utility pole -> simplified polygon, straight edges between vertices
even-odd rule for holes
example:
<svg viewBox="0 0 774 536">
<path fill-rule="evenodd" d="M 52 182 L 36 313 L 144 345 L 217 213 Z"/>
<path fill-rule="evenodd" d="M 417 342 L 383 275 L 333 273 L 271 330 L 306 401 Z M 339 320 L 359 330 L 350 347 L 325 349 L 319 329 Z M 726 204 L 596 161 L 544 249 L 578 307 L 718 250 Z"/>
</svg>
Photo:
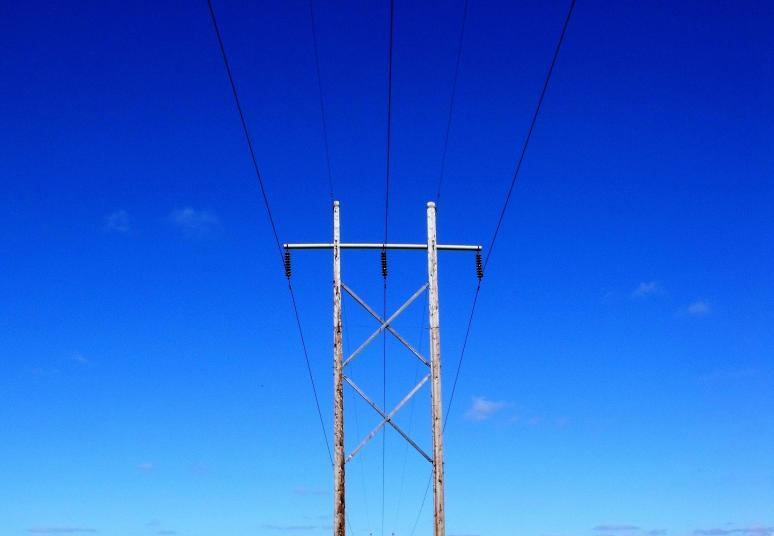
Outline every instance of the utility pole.
<svg viewBox="0 0 774 536">
<path fill-rule="evenodd" d="M 441 391 L 440 321 L 439 316 L 437 257 L 436 220 L 436 204 L 430 201 L 427 205 L 427 235 L 429 298 L 429 326 L 431 361 L 431 395 L 432 417 L 433 455 L 433 473 L 435 536 L 445 536 L 444 485 L 442 400 Z"/>
<path fill-rule="evenodd" d="M 335 200 L 333 208 L 334 217 L 333 224 L 333 317 L 334 339 L 334 359 L 333 363 L 334 379 L 334 514 L 334 536 L 345 536 L 345 484 L 344 439 L 344 413 L 343 376 L 342 327 L 342 306 L 340 264 L 340 252 L 339 243 L 340 239 L 339 202 Z"/>
<path fill-rule="evenodd" d="M 438 251 L 467 251 L 476 253 L 476 267 L 479 280 L 483 275 L 481 268 L 481 245 L 442 245 L 437 243 L 436 230 L 436 208 L 433 202 L 427 203 L 427 244 L 385 243 L 341 243 L 340 238 L 340 206 L 337 200 L 333 205 L 333 243 L 284 244 L 286 276 L 290 278 L 290 250 L 333 250 L 333 337 L 334 417 L 334 501 L 333 536 L 346 536 L 345 509 L 345 465 L 388 424 L 424 457 L 433 466 L 434 518 L 434 536 L 445 536 L 443 440 L 441 381 L 441 356 L 438 281 Z M 388 318 L 384 319 L 341 280 L 341 250 L 427 250 L 427 281 Z M 390 333 L 430 370 L 389 413 L 374 402 L 345 372 L 346 366 L 385 331 Z M 431 457 L 394 422 L 395 415 L 429 380 L 431 387 L 432 438 L 433 444 Z M 345 456 L 344 433 L 344 404 L 343 387 L 344 381 L 382 417 L 381 422 L 362 439 L 349 455 Z M 394 320 L 427 290 L 428 292 L 429 314 L 430 360 L 428 360 L 391 326 Z M 342 290 L 362 306 L 380 325 L 351 355 L 344 360 L 342 342 Z"/>
</svg>

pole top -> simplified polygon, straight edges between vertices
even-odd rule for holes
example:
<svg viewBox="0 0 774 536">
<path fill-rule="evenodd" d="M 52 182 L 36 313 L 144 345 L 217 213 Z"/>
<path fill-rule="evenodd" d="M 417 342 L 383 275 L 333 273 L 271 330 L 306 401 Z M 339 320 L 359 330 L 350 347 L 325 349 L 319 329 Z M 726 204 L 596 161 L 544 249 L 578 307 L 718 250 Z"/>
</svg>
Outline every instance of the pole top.
<svg viewBox="0 0 774 536">
<path fill-rule="evenodd" d="M 333 202 L 333 206 L 336 207 L 338 207 L 340 203 L 338 202 L 340 201 L 336 200 Z"/>
<path fill-rule="evenodd" d="M 435 202 L 430 201 L 430 202 L 427 203 L 427 207 L 430 208 L 435 208 Z"/>
</svg>

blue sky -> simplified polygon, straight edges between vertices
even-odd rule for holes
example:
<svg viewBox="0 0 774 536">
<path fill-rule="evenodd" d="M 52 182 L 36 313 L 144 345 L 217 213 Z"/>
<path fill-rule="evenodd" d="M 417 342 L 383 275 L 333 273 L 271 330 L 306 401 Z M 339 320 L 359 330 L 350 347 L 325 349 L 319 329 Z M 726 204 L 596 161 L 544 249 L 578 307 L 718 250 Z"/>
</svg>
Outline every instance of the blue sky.
<svg viewBox="0 0 774 536">
<path fill-rule="evenodd" d="M 773 263 L 774 149 L 774 10 L 769 2 L 605 2 L 579 1 L 485 281 L 446 435 L 448 536 L 766 536 L 774 532 L 774 292 Z M 0 250 L 0 534 L 200 535 L 321 535 L 330 533 L 330 470 L 282 273 L 204 2 L 107 3 L 5 2 L 1 7 Z M 488 244 L 567 7 L 565 2 L 471 2 L 439 211 L 440 241 Z M 282 241 L 328 241 L 331 215 L 307 2 L 215 2 Z M 383 189 L 388 3 L 319 1 L 316 14 L 335 194 L 342 204 L 342 239 L 378 242 L 383 234 Z M 397 241 L 423 240 L 425 202 L 434 198 L 463 3 L 396 1 L 390 236 Z M 385 524 L 381 524 L 381 448 L 374 442 L 348 468 L 348 510 L 353 535 L 411 534 L 427 480 L 428 465 L 389 430 L 386 441 Z M 328 431 L 331 423 L 330 257 L 319 252 L 294 255 L 293 279 Z M 440 270 L 444 379 L 447 396 L 475 283 L 473 258 L 443 253 Z M 380 304 L 379 253 L 349 253 L 343 257 L 343 278 L 367 300 Z M 425 263 L 420 253 L 391 255 L 389 307 L 394 309 L 423 282 Z M 389 342 L 387 401 L 391 407 L 410 388 L 418 370 L 410 355 Z M 426 390 L 397 419 L 422 445 L 430 447 Z M 381 399 L 381 355 L 376 346 L 356 360 L 352 376 Z M 351 448 L 377 421 L 375 413 L 348 393 L 347 444 Z M 345 302 L 346 346 L 354 348 L 375 325 L 354 303 Z M 420 301 L 395 326 L 419 347 L 428 348 Z M 431 507 L 418 517 L 416 535 L 431 531 Z"/>
</svg>

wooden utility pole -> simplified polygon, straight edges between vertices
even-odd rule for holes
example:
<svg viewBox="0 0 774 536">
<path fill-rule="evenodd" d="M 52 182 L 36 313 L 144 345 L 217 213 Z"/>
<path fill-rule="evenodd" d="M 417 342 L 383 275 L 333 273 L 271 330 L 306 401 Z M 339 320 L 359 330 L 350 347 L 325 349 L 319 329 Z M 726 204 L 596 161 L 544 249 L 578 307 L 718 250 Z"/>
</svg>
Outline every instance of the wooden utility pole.
<svg viewBox="0 0 774 536">
<path fill-rule="evenodd" d="M 344 419 L 342 325 L 342 304 L 340 266 L 340 242 L 339 202 L 335 200 L 333 208 L 333 329 L 334 359 L 333 363 L 334 389 L 334 461 L 334 513 L 333 520 L 334 536 L 345 536 L 345 478 L 344 445 Z"/>
<path fill-rule="evenodd" d="M 433 202 L 427 203 L 427 244 L 344 243 L 340 242 L 340 212 L 339 201 L 333 203 L 333 243 L 285 244 L 286 256 L 286 275 L 290 274 L 289 251 L 302 249 L 333 250 L 333 306 L 334 446 L 333 450 L 334 494 L 333 536 L 345 536 L 345 465 L 374 437 L 388 425 L 396 431 L 433 466 L 435 527 L 434 536 L 445 536 L 443 440 L 440 345 L 440 329 L 438 295 L 437 251 L 467 251 L 476 253 L 479 269 L 481 245 L 441 245 L 436 242 L 436 208 Z M 427 250 L 428 280 L 388 318 L 384 319 L 341 280 L 341 250 L 393 250 Z M 430 370 L 403 398 L 389 413 L 374 402 L 345 372 L 347 365 L 384 332 L 390 333 Z M 431 384 L 431 396 L 433 455 L 429 455 L 401 429 L 393 418 L 428 380 Z M 345 382 L 381 416 L 381 422 L 365 436 L 349 455 L 345 456 L 344 445 L 344 405 L 343 386 Z M 431 360 L 427 359 L 392 327 L 394 320 L 427 290 L 428 292 Z M 375 319 L 380 326 L 350 355 L 344 360 L 342 342 L 342 290 L 358 303 Z"/>
<path fill-rule="evenodd" d="M 427 245 L 428 277 L 429 329 L 431 360 L 431 396 L 432 418 L 433 454 L 434 523 L 434 536 L 445 536 L 444 487 L 443 434 L 441 384 L 440 327 L 439 313 L 438 288 L 436 222 L 436 204 L 430 201 L 427 205 Z"/>
</svg>

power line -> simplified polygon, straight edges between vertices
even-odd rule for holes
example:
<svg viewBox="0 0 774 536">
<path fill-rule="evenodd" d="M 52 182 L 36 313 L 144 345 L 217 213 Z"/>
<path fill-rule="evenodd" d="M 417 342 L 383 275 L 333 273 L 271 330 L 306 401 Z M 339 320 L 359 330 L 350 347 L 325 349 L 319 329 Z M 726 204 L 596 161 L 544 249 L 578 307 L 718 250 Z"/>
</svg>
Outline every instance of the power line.
<svg viewBox="0 0 774 536">
<path fill-rule="evenodd" d="M 386 154 L 385 191 L 385 213 L 384 244 L 388 243 L 389 203 L 391 160 L 391 140 L 392 80 L 393 47 L 394 41 L 394 0 L 390 0 L 389 10 L 389 34 L 387 88 Z M 384 536 L 385 498 L 386 444 L 386 428 L 382 432 L 382 477 L 381 482 L 382 486 L 381 503 L 381 535 Z M 386 250 L 382 249 L 383 296 L 383 318 L 387 318 L 387 273 Z M 382 334 L 383 340 L 383 407 L 387 408 L 387 373 L 386 340 L 387 335 L 386 331 Z"/>
<path fill-rule="evenodd" d="M 385 186 L 385 233 L 384 244 L 388 242 L 389 192 L 390 188 L 391 154 L 391 121 L 392 99 L 392 74 L 393 52 L 394 5 L 394 0 L 390 0 L 389 39 L 388 71 L 387 100 L 386 144 L 386 163 Z"/>
<path fill-rule="evenodd" d="M 488 264 L 515 186 L 526 154 L 527 149 L 549 85 L 575 6 L 577 0 L 571 0 L 565 20 L 550 63 L 549 68 L 542 87 L 537 104 L 521 149 L 509 188 L 494 231 L 484 262 L 484 271 Z M 474 295 L 467 323 L 466 330 L 446 412 L 443 425 L 444 431 L 448 421 L 467 346 L 478 299 L 481 288 L 482 280 L 479 280 Z M 432 477 L 431 473 L 416 520 L 411 532 L 412 536 L 415 531 L 424 506 Z"/>
<path fill-rule="evenodd" d="M 321 121 L 324 143 L 329 192 L 331 203 L 334 201 L 334 192 L 329 145 L 326 116 L 323 93 L 317 36 L 313 0 L 309 0 L 310 17 L 314 56 L 318 86 L 318 91 L 321 117 Z"/>
<path fill-rule="evenodd" d="M 455 101 L 460 63 L 462 52 L 463 41 L 467 18 L 468 10 L 468 0 L 464 1 L 463 14 L 460 32 L 458 40 L 457 53 L 453 78 L 451 95 L 448 115 L 442 152 L 442 156 L 436 198 L 436 205 L 440 199 L 442 184 L 444 178 L 445 172 L 449 140 Z"/>
<path fill-rule="evenodd" d="M 512 180 L 491 241 L 485 258 L 484 269 L 485 270 L 493 252 L 494 246 L 499 232 L 521 169 L 531 137 L 543 103 L 551 77 L 559 55 L 564 38 L 577 0 L 571 0 L 570 6 L 567 13 L 544 83 L 534 112 L 514 171 Z"/>
<path fill-rule="evenodd" d="M 538 101 L 527 132 L 502 209 L 485 258 L 484 265 L 485 271 L 491 257 L 498 235 L 523 163 L 529 143 L 545 97 L 553 71 L 557 61 L 576 2 L 576 0 L 571 0 L 570 5 L 545 78 Z M 447 421 L 451 407 L 464 355 L 481 286 L 482 279 L 480 280 L 475 291 L 461 353 L 457 368 L 447 409 L 445 422 Z"/>
<path fill-rule="evenodd" d="M 364 453 L 360 453 L 359 460 L 361 483 L 367 523 L 370 528 L 371 518 L 369 508 L 368 495 L 366 486 Z M 348 329 L 343 330 L 346 354 L 351 356 L 351 343 Z M 353 404 L 355 435 L 360 438 L 357 404 Z M 342 300 L 342 309 L 343 325 L 348 326 L 347 315 L 347 310 Z M 354 376 L 355 362 L 351 362 L 349 366 L 352 376 Z"/>
<path fill-rule="evenodd" d="M 399 518 L 401 508 L 406 466 L 408 455 L 408 442 L 404 446 L 404 453 L 402 465 L 400 484 L 397 499 L 398 503 L 396 509 L 395 516 L 396 522 Z M 416 350 L 421 354 L 423 350 L 425 323 L 425 316 L 427 312 L 427 302 L 421 309 L 421 317 L 419 327 L 419 342 Z M 414 411 L 415 413 L 416 400 L 414 399 L 409 406 L 408 429 L 409 434 L 413 433 Z M 414 371 L 414 377 L 411 384 L 416 384 L 419 376 L 420 363 L 416 361 Z"/>
<path fill-rule="evenodd" d="M 332 466 L 333 464 L 333 459 L 326 430 L 323 419 L 315 382 L 313 377 L 304 336 L 301 324 L 300 316 L 296 302 L 295 295 L 289 279 L 288 280 L 288 288 L 290 297 L 296 320 L 299 336 L 301 342 L 311 386 L 320 423 L 325 442 L 325 446 Z"/>
<path fill-rule="evenodd" d="M 261 173 L 257 161 L 252 140 L 246 121 L 220 30 L 211 0 L 207 0 L 210 16 L 217 39 L 242 127 L 255 173 L 259 184 L 267 215 L 269 219 L 281 262 L 284 264 L 283 252 Z M 302 346 L 303 352 L 322 432 L 324 437 L 327 452 L 332 465 L 333 459 L 319 401 L 316 387 L 313 376 L 307 348 L 304 337 L 297 305 L 294 293 L 290 279 L 288 279 L 288 289 Z"/>
</svg>

